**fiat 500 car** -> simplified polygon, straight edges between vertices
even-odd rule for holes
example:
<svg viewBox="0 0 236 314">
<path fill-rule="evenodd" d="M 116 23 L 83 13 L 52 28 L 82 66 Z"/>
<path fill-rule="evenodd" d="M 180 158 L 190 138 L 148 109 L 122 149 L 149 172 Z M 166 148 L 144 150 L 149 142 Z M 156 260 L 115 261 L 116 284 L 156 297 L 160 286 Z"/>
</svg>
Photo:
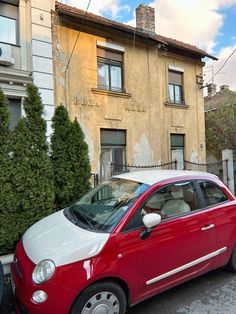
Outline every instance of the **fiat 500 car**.
<svg viewBox="0 0 236 314">
<path fill-rule="evenodd" d="M 70 313 L 95 314 L 124 314 L 127 308 L 169 288 L 224 265 L 228 265 L 231 270 L 236 271 L 236 201 L 234 196 L 216 176 L 206 173 L 185 171 L 163 170 L 132 172 L 118 175 L 92 189 L 76 203 L 43 219 L 28 229 L 16 247 L 12 269 L 12 279 L 18 313 L 43 314 L 55 313 L 60 314 Z"/>
</svg>

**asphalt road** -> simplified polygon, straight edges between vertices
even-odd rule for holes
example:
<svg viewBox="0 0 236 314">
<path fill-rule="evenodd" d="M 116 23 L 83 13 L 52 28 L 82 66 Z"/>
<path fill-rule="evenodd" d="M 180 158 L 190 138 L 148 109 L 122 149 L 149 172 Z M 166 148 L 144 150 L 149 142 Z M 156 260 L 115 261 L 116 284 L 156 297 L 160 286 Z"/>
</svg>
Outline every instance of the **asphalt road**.
<svg viewBox="0 0 236 314">
<path fill-rule="evenodd" d="M 143 302 L 129 309 L 127 314 L 205 314 L 236 314 L 236 275 L 222 268 L 209 273 L 165 292 Z M 5 289 L 4 309 L 0 310 L 0 314 L 13 314 L 12 309 L 11 293 L 8 284 Z"/>
</svg>

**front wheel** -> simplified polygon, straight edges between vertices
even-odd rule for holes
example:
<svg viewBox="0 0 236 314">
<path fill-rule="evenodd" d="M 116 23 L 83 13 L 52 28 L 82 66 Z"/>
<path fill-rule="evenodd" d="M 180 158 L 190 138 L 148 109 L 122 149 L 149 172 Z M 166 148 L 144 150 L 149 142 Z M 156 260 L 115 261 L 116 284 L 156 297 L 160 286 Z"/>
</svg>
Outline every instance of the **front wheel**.
<svg viewBox="0 0 236 314">
<path fill-rule="evenodd" d="M 122 288 L 118 285 L 112 282 L 100 282 L 94 284 L 90 286 L 81 293 L 75 302 L 72 308 L 71 314 L 124 314 L 126 310 L 126 297 L 124 292 Z"/>
</svg>

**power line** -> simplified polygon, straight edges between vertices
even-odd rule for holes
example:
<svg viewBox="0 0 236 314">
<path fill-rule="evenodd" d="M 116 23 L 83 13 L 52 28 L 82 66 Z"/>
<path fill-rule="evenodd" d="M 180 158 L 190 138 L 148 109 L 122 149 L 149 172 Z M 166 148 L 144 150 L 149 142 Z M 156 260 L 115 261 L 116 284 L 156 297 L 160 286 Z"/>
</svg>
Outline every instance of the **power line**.
<svg viewBox="0 0 236 314">
<path fill-rule="evenodd" d="M 77 35 L 77 37 L 73 46 L 70 56 L 68 60 L 68 62 L 66 66 L 65 73 L 67 72 L 70 62 L 74 52 L 74 50 L 79 39 L 79 38 L 81 31 L 79 31 Z M 87 7 L 84 14 L 82 24 L 84 23 L 86 14 L 88 10 L 92 0 L 89 0 Z"/>
<path fill-rule="evenodd" d="M 231 57 L 232 57 L 236 50 L 236 48 L 235 48 L 228 57 L 220 68 L 211 78 L 208 82 L 207 81 L 205 88 L 207 86 L 209 82 L 213 80 L 214 78 L 223 68 Z"/>
<path fill-rule="evenodd" d="M 65 100 L 65 105 L 68 110 L 67 105 L 67 74 L 68 70 L 71 60 L 72 57 L 77 43 L 79 39 L 81 31 L 78 31 L 78 33 L 75 41 L 70 55 L 65 69 L 65 84 L 64 88 Z M 89 0 L 86 10 L 85 10 L 82 22 L 82 26 L 84 24 L 85 18 L 90 5 L 92 0 Z"/>
</svg>

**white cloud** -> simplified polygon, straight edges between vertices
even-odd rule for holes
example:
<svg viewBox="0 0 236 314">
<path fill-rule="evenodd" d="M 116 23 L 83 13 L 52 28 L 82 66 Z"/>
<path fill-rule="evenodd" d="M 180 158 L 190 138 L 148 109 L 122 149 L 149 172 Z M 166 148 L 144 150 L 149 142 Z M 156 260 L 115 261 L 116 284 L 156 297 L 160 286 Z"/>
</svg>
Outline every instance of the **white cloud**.
<svg viewBox="0 0 236 314">
<path fill-rule="evenodd" d="M 214 53 L 214 47 L 216 44 L 216 39 L 220 33 L 220 29 L 223 25 L 225 17 L 220 11 L 221 9 L 230 7 L 236 4 L 236 0 L 181 0 L 176 1 L 170 0 L 154 0 L 148 4 L 155 8 L 156 16 L 156 33 L 169 37 L 177 39 L 181 41 L 195 45 L 211 53 Z M 135 18 L 127 23 L 135 26 Z"/>
<path fill-rule="evenodd" d="M 206 67 L 204 69 L 205 76 L 204 79 L 205 84 L 207 83 L 211 83 L 212 74 L 216 74 L 217 72 L 223 65 L 226 62 L 225 66 L 220 70 L 219 74 L 215 75 L 214 80 L 215 85 L 216 83 L 218 90 L 221 85 L 229 85 L 230 89 L 235 90 L 236 92 L 236 80 L 235 76 L 236 68 L 236 50 L 234 53 L 226 63 L 227 58 L 231 55 L 236 48 L 236 44 L 234 44 L 234 45 L 222 48 L 217 56 L 219 60 L 217 61 L 213 61 L 211 60 L 206 63 Z"/>
<path fill-rule="evenodd" d="M 101 14 L 107 13 L 111 15 L 114 19 L 121 11 L 130 11 L 130 7 L 127 5 L 122 5 L 120 4 L 120 0 L 105 0 L 99 1 L 95 0 L 91 0 L 91 2 L 88 11 L 98 15 L 103 15 Z M 87 6 L 88 6 L 89 0 L 63 0 L 62 2 L 75 7 L 79 8 L 83 10 L 86 10 Z"/>
</svg>

